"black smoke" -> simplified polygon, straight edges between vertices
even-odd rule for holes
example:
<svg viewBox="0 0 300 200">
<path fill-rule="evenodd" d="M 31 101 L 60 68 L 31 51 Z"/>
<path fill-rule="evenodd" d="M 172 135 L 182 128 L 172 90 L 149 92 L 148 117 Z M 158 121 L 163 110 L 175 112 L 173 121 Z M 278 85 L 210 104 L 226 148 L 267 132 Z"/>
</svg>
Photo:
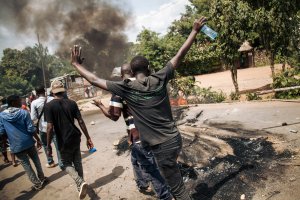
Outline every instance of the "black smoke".
<svg viewBox="0 0 300 200">
<path fill-rule="evenodd" d="M 120 65 L 124 62 L 127 46 L 127 40 L 124 31 L 127 26 L 131 16 L 130 12 L 127 8 L 126 1 L 90 0 L 0 0 L 0 26 L 4 26 L 9 29 L 17 31 L 17 34 L 26 34 L 32 37 L 38 34 L 42 41 L 46 41 L 54 44 L 57 48 L 57 53 L 60 57 L 69 58 L 69 49 L 75 44 L 80 44 L 83 48 L 83 54 L 85 58 L 85 64 L 90 70 L 95 71 L 100 77 L 108 77 L 113 67 Z"/>
</svg>

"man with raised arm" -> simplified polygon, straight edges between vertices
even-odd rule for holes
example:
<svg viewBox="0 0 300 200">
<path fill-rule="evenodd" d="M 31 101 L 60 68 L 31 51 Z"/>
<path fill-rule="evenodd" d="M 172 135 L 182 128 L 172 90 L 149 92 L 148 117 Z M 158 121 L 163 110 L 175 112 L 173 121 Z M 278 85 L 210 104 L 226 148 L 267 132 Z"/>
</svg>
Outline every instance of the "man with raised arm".
<svg viewBox="0 0 300 200">
<path fill-rule="evenodd" d="M 100 100 L 94 100 L 94 104 L 100 108 L 104 115 L 114 121 L 117 121 L 122 114 L 127 127 L 128 139 L 131 146 L 131 160 L 135 176 L 137 186 L 140 192 L 150 192 L 152 188 L 148 185 L 151 182 L 155 192 L 160 200 L 173 200 L 172 196 L 164 180 L 159 171 L 152 152 L 149 147 L 143 147 L 140 140 L 139 133 L 134 123 L 134 119 L 128 106 L 126 102 L 120 97 L 118 95 L 112 94 L 111 101 L 110 99 L 109 107 L 105 107 Z M 121 68 L 121 76 L 123 80 L 129 79 L 130 80 L 135 80 L 132 77 L 131 68 L 129 64 L 124 64 Z"/>
<path fill-rule="evenodd" d="M 184 57 L 190 48 L 196 36 L 205 22 L 206 18 L 202 17 L 195 21 L 190 35 L 174 57 L 168 62 L 164 68 L 157 72 L 150 75 L 149 65 L 149 61 L 142 56 L 135 56 L 130 63 L 133 74 L 137 80 L 127 79 L 123 81 L 119 82 L 108 81 L 100 78 L 82 66 L 81 49 L 77 45 L 72 49 L 71 56 L 71 63 L 83 77 L 87 79 L 91 84 L 113 93 L 123 98 L 129 106 L 135 121 L 135 125 L 138 129 L 143 146 L 150 146 L 161 172 L 169 186 L 174 197 L 178 200 L 185 200 L 190 198 L 185 188 L 181 174 L 177 164 L 177 159 L 182 147 L 182 141 L 181 136 L 176 126 L 172 115 L 171 108 L 167 91 L 167 84 L 174 76 L 175 69 L 179 66 L 180 62 Z"/>
</svg>

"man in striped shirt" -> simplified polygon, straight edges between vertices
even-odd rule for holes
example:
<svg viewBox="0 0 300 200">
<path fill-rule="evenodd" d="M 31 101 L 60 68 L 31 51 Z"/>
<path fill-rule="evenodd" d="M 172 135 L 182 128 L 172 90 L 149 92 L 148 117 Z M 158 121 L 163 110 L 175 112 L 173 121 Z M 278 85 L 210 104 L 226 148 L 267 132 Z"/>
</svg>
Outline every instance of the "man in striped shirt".
<svg viewBox="0 0 300 200">
<path fill-rule="evenodd" d="M 168 200 L 173 198 L 164 180 L 159 171 L 152 152 L 151 153 L 150 147 L 142 147 L 141 142 L 139 138 L 139 132 L 135 126 L 133 117 L 129 108 L 126 103 L 122 98 L 118 96 L 113 94 L 111 98 L 109 108 L 105 107 L 100 100 L 94 100 L 94 104 L 100 108 L 106 117 L 107 117 L 114 121 L 118 120 L 122 113 L 126 124 L 129 141 L 132 145 L 131 160 L 136 178 L 136 182 L 138 187 L 140 191 L 147 191 L 149 187 L 150 180 L 159 199 Z M 126 64 L 121 67 L 121 75 L 124 80 L 128 79 L 132 79 L 131 69 L 129 64 Z"/>
</svg>

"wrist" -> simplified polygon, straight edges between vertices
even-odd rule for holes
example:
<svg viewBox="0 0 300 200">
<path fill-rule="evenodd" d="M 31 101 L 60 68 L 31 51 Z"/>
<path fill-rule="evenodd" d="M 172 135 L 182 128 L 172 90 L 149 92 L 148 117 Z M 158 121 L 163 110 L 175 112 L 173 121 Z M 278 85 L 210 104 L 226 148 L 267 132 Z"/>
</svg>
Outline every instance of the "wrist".
<svg viewBox="0 0 300 200">
<path fill-rule="evenodd" d="M 79 65 L 78 61 L 72 61 L 71 64 L 76 67 Z"/>
<path fill-rule="evenodd" d="M 201 28 L 198 30 L 194 28 L 193 28 L 191 33 L 194 34 L 198 34 L 200 32 Z"/>
</svg>

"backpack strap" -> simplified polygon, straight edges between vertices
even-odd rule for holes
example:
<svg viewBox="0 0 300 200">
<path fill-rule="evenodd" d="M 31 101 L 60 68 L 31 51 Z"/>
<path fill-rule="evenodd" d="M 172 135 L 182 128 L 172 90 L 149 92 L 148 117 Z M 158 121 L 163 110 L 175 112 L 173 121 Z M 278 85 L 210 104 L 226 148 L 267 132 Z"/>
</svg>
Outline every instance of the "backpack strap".
<svg viewBox="0 0 300 200">
<path fill-rule="evenodd" d="M 41 118 L 43 114 L 45 109 L 45 105 L 47 101 L 47 97 L 46 97 L 44 102 L 42 111 L 41 112 L 38 117 L 37 124 L 38 125 L 36 125 L 39 130 L 39 123 Z M 38 114 L 38 110 L 35 106 L 36 113 Z"/>
</svg>

